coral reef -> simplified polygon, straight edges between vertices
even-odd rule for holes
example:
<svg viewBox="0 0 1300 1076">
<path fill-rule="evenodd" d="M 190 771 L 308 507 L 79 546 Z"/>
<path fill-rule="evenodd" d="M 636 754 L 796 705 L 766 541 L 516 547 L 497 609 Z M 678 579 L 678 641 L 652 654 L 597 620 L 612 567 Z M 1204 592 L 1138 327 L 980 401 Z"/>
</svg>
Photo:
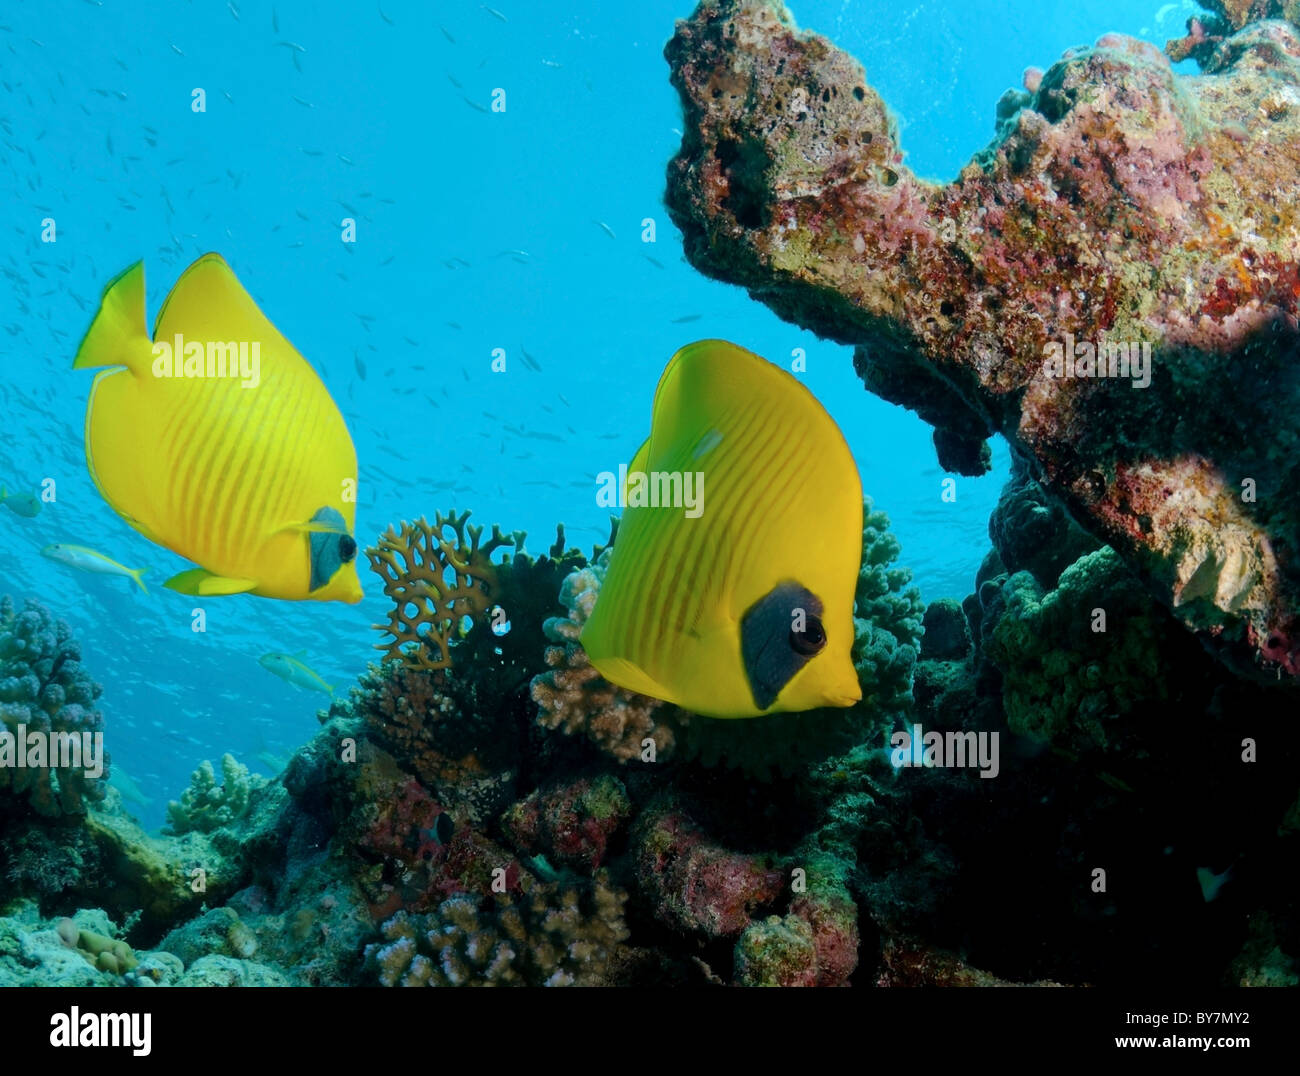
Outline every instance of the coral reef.
<svg viewBox="0 0 1300 1076">
<path fill-rule="evenodd" d="M 1062 573 L 1058 586 L 1047 594 L 1028 571 L 1012 575 L 984 610 L 985 650 L 990 660 L 1004 670 L 1003 699 L 1008 725 L 1013 732 L 1042 739 L 1076 751 L 1094 748 L 1131 752 L 1134 744 L 1122 735 L 1125 716 L 1167 699 L 1172 688 L 1160 673 L 1198 649 L 1193 641 L 1183 638 L 1164 611 L 1152 606 L 1113 550 L 1105 548 L 1079 559 Z"/>
<path fill-rule="evenodd" d="M 550 645 L 544 657 L 551 670 L 534 678 L 530 694 L 539 707 L 538 721 L 549 729 L 562 729 L 568 735 L 582 735 L 620 762 L 640 758 L 650 740 L 657 758 L 669 758 L 675 746 L 676 737 L 670 717 L 677 709 L 664 702 L 623 689 L 606 681 L 591 664 L 578 638 L 595 602 L 613 551 L 607 549 L 595 562 L 568 575 L 560 587 L 559 600 L 568 610 L 568 616 L 549 618 L 543 627 Z"/>
<path fill-rule="evenodd" d="M 71 918 L 64 918 L 56 925 L 56 932 L 67 947 L 75 950 L 98 969 L 114 975 L 123 974 L 136 968 L 139 962 L 130 947 L 125 941 L 82 928 Z"/>
<path fill-rule="evenodd" d="M 448 898 L 431 915 L 415 917 L 400 911 L 382 926 L 383 941 L 367 947 L 366 956 L 379 984 L 387 986 L 464 986 L 489 985 L 580 986 L 605 985 L 605 972 L 628 933 L 621 912 L 627 894 L 612 888 L 603 872 L 598 872 L 592 881 L 582 884 L 551 884 L 531 880 L 519 897 L 504 895 L 485 901 L 466 895 Z"/>
<path fill-rule="evenodd" d="M 254 962 L 218 955 L 209 955 L 201 958 L 187 968 L 177 979 L 173 985 L 180 987 L 282 987 L 292 985 L 290 979 L 277 969 Z"/>
<path fill-rule="evenodd" d="M 165 831 L 178 836 L 193 831 L 207 833 L 240 820 L 247 814 L 253 792 L 266 784 L 266 778 L 254 773 L 228 753 L 221 758 L 222 781 L 218 784 L 212 763 L 206 759 L 193 773 L 190 787 L 184 791 L 180 801 L 170 801 L 167 811 L 169 824 Z"/>
<path fill-rule="evenodd" d="M 595 778 L 581 778 L 573 782 L 535 791 L 507 811 L 500 820 L 504 832 L 518 850 L 529 855 L 546 853 L 553 863 L 589 874 L 599 867 L 606 856 L 611 838 L 629 818 L 632 806 L 623 785 L 615 776 L 603 774 Z"/>
<path fill-rule="evenodd" d="M 387 625 L 375 625 L 391 639 L 375 648 L 384 652 L 384 662 L 400 660 L 410 668 L 443 673 L 453 666 L 453 652 L 463 647 L 471 658 L 481 655 L 486 646 L 505 658 L 508 665 L 517 652 L 526 651 L 530 662 L 536 658 L 529 644 L 545 618 L 554 613 L 553 584 L 586 561 L 576 550 L 565 550 L 562 524 L 548 555 L 534 559 L 522 551 L 526 534 L 519 530 L 506 537 L 495 524 L 487 541 L 482 540 L 483 527 L 468 524 L 469 512 L 458 514 L 453 508 L 446 515 L 438 512 L 432 525 L 423 518 L 391 527 L 366 554 L 374 571 L 382 578 L 385 594 L 394 604 Z M 500 549 L 514 550 L 495 563 L 491 557 Z M 490 612 L 489 624 L 475 623 Z"/>
<path fill-rule="evenodd" d="M 0 767 L 0 795 L 24 797 L 33 809 L 45 816 L 80 815 L 88 804 L 104 799 L 109 771 L 109 757 L 103 754 L 101 775 L 87 776 L 88 763 L 81 755 L 85 736 L 102 736 L 103 718 L 94 704 L 102 689 L 82 667 L 80 649 L 66 623 L 56 619 L 44 605 L 30 598 L 18 612 L 9 596 L 0 597 L 0 737 L 7 738 L 14 756 Z M 33 765 L 26 757 L 19 766 L 16 754 L 22 750 L 20 730 L 46 738 L 51 756 Z M 64 755 L 57 747 L 60 738 L 75 744 L 75 754 Z"/>
<path fill-rule="evenodd" d="M 999 571 L 1011 572 L 1028 571 L 1043 585 L 1050 586 L 1059 578 L 1063 570 L 1084 555 L 1096 551 L 1102 545 L 1075 524 L 1019 461 L 1013 461 L 1012 473 L 989 520 L 989 535 L 1000 562 Z"/>
<path fill-rule="evenodd" d="M 637 821 L 632 838 L 639 886 L 660 920 L 680 930 L 698 932 L 712 937 L 737 935 L 748 926 L 754 910 L 773 903 L 783 891 L 785 878 L 769 856 L 739 853 L 717 843 L 708 836 L 677 803 L 665 799 L 649 806 Z"/>
<path fill-rule="evenodd" d="M 1050 987 L 1063 985 L 1046 979 L 1027 983 L 1005 980 L 967 964 L 957 954 L 932 947 L 916 940 L 900 936 L 889 941 L 883 949 L 881 967 L 876 980 L 877 987 L 920 987 L 924 986 L 965 987 L 1018 987 L 1029 986 Z"/>
<path fill-rule="evenodd" d="M 1222 58 L 1216 58 L 1216 54 L 1225 41 L 1248 24 L 1263 20 L 1283 19 L 1300 28 L 1300 3 L 1295 0 L 1201 0 L 1201 6 L 1212 11 L 1210 15 L 1190 17 L 1187 21 L 1187 34 L 1182 38 L 1167 42 L 1166 51 L 1173 61 L 1195 59 L 1204 69 L 1222 66 Z M 1266 26 L 1259 28 L 1266 33 L 1271 32 Z"/>
<path fill-rule="evenodd" d="M 668 203 L 691 263 L 713 277 L 739 284 L 793 323 L 857 347 L 855 364 L 871 390 L 912 409 L 968 445 L 999 431 L 1083 527 L 1108 544 L 1173 613 L 1238 671 L 1293 684 L 1300 673 L 1300 513 L 1297 509 L 1295 424 L 1300 382 L 1294 377 L 1300 249 L 1291 190 L 1300 160 L 1300 111 L 1290 104 L 1300 82 L 1300 35 L 1284 22 L 1253 23 L 1222 43 L 1204 77 L 1183 79 L 1153 47 L 1115 34 L 1070 53 L 1003 106 L 999 138 L 947 186 L 920 181 L 903 164 L 895 125 L 858 63 L 815 34 L 800 31 L 777 0 L 705 0 L 665 47 L 685 113 L 683 146 L 668 168 Z"/>
<path fill-rule="evenodd" d="M 67 944 L 54 923 L 42 923 L 33 909 L 20 909 L 0 919 L 0 986 L 66 986 L 89 987 L 114 985 L 122 982 L 115 974 L 97 967 L 94 961 Z"/>
<path fill-rule="evenodd" d="M 816 894 L 796 899 L 786 916 L 772 916 L 750 924 L 737 941 L 735 951 L 735 982 L 743 986 L 846 986 L 858 963 L 859 936 L 857 906 L 847 889 L 841 886 L 829 886 Z"/>
<path fill-rule="evenodd" d="M 960 603 L 950 598 L 941 598 L 926 606 L 922 621 L 924 637 L 920 656 L 928 660 L 948 660 L 965 658 L 971 650 L 972 640 L 969 622 Z"/>
<path fill-rule="evenodd" d="M 13 907 L 0 921 L 0 987 L 19 986 L 123 986 L 140 964 L 138 956 L 125 941 L 113 936 L 121 932 L 101 910 L 81 909 L 74 916 L 52 921 L 42 919 L 35 905 L 28 903 Z"/>
<path fill-rule="evenodd" d="M 1276 928 L 1268 914 L 1262 912 L 1254 914 L 1250 919 L 1248 940 L 1230 967 L 1226 985 L 1246 987 L 1293 987 L 1300 986 L 1300 964 L 1279 947 Z"/>
</svg>

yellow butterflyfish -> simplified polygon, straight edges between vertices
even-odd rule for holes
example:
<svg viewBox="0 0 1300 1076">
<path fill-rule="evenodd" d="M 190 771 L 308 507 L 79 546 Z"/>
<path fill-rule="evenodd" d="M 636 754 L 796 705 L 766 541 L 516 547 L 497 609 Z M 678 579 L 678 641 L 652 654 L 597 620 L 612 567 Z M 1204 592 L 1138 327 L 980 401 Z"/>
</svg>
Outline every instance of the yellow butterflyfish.
<svg viewBox="0 0 1300 1076">
<path fill-rule="evenodd" d="M 687 345 L 673 356 L 655 391 L 650 434 L 621 480 L 625 509 L 607 574 L 580 640 L 597 671 L 616 685 L 713 717 L 733 718 L 851 704 L 862 697 L 852 659 L 854 594 L 861 560 L 863 512 L 861 483 L 850 450 L 837 426 L 813 395 L 789 373 L 726 341 L 708 340 Z"/>
<path fill-rule="evenodd" d="M 159 310 L 152 339 L 146 328 L 144 263 L 135 263 L 110 283 L 76 357 L 73 368 L 111 367 L 96 375 L 88 400 L 85 437 L 89 472 L 109 506 L 144 536 L 200 565 L 167 580 L 167 588 L 202 596 L 244 593 L 290 600 L 359 601 L 362 593 L 356 570 L 355 497 L 358 470 L 354 447 L 342 415 L 315 371 L 265 316 L 218 253 L 200 257 L 182 275 Z"/>
</svg>

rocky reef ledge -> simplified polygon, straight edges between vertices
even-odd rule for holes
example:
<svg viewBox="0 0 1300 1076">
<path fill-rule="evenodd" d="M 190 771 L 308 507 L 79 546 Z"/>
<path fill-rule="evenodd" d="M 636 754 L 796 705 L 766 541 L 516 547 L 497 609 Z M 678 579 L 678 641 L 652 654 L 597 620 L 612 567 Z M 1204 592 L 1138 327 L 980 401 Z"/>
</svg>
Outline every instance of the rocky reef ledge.
<svg viewBox="0 0 1300 1076">
<path fill-rule="evenodd" d="M 1300 243 L 1296 212 L 1300 175 L 1300 32 L 1288 21 L 1216 22 L 1223 35 L 1197 50 L 1201 75 L 1176 75 L 1165 55 L 1147 43 L 1114 34 L 1069 52 L 1046 71 L 1033 70 L 997 104 L 997 138 L 947 185 L 920 180 L 903 162 L 896 126 L 860 63 L 815 33 L 801 32 L 778 0 L 705 0 L 665 47 L 685 116 L 683 143 L 668 169 L 668 203 L 692 264 L 710 276 L 741 285 L 785 319 L 856 348 L 855 365 L 869 390 L 916 411 L 933 426 L 941 464 L 951 471 L 975 475 L 988 467 L 985 437 L 1000 432 L 1045 488 L 1094 537 L 1112 546 L 1155 596 L 1238 672 L 1294 687 L 1300 677 L 1300 424 L 1300 368 L 1296 360 Z"/>
</svg>

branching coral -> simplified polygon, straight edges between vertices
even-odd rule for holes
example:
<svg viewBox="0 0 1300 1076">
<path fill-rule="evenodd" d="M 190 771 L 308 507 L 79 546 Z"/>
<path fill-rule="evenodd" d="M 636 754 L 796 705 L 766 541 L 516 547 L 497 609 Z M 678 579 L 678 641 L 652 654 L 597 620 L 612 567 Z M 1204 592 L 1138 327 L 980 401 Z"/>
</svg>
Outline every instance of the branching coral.
<svg viewBox="0 0 1300 1076">
<path fill-rule="evenodd" d="M 20 727 L 54 745 L 60 735 L 77 738 L 79 749 L 85 741 L 83 734 L 102 734 L 102 715 L 94 704 L 103 690 L 82 667 L 80 649 L 66 623 L 56 619 L 42 603 L 28 599 L 19 613 L 7 595 L 0 602 L 0 733 L 18 739 Z M 26 799 L 38 813 L 48 816 L 84 813 L 86 802 L 97 803 L 105 797 L 109 772 L 107 754 L 102 758 L 103 772 L 99 777 L 87 776 L 88 760 L 68 755 L 68 761 L 81 761 L 81 766 L 62 765 L 52 750 L 44 765 L 0 765 L 0 792 L 7 790 Z"/>
<path fill-rule="evenodd" d="M 667 759 L 677 740 L 669 719 L 675 708 L 659 700 L 628 691 L 606 681 L 590 663 L 578 639 L 595 602 L 613 552 L 607 549 L 596 562 L 567 576 L 560 587 L 560 601 L 569 611 L 568 617 L 548 619 L 543 627 L 547 637 L 554 644 L 546 649 L 545 661 L 553 669 L 534 678 L 531 688 L 532 698 L 539 705 L 538 720 L 544 727 L 584 736 L 606 753 L 623 762 L 642 757 L 645 741 L 653 741 L 656 761 Z"/>
<path fill-rule="evenodd" d="M 445 670 L 452 666 L 451 643 L 466 617 L 475 618 L 490 609 L 497 586 L 497 573 L 490 556 L 500 547 L 516 545 L 520 539 L 507 539 L 496 526 L 486 543 L 481 542 L 482 527 L 467 526 L 469 511 L 458 516 L 453 509 L 445 516 L 439 511 L 432 526 L 423 517 L 413 523 L 405 521 L 381 535 L 378 545 L 365 550 L 372 569 L 383 578 L 385 594 L 395 603 L 387 625 L 375 625 L 393 638 L 375 647 L 385 652 L 385 660 L 401 660 L 414 669 Z"/>
<path fill-rule="evenodd" d="M 527 875 L 522 896 L 499 894 L 482 900 L 467 894 L 445 899 L 434 914 L 419 916 L 399 912 L 382 925 L 383 942 L 366 947 L 366 958 L 379 983 L 386 986 L 483 986 L 487 985 L 588 986 L 604 984 L 608 967 L 628 935 L 622 912 L 626 894 L 612 886 L 603 870 L 589 883 L 543 883 Z"/>
<path fill-rule="evenodd" d="M 219 784 L 212 763 L 206 760 L 193 772 L 190 788 L 185 790 L 180 801 L 171 801 L 168 806 L 169 827 L 165 831 L 178 836 L 193 831 L 207 833 L 243 818 L 248 812 L 252 794 L 266 784 L 266 778 L 254 773 L 228 753 L 221 758 L 222 779 Z"/>
</svg>

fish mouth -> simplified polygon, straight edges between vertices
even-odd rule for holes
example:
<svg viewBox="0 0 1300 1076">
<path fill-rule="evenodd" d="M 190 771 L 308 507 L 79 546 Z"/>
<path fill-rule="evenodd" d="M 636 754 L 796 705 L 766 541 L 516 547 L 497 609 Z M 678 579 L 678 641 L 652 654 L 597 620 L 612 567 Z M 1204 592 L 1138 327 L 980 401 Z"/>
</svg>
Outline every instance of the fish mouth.
<svg viewBox="0 0 1300 1076">
<path fill-rule="evenodd" d="M 844 708 L 851 706 L 860 701 L 862 697 L 861 687 L 855 682 L 852 686 L 833 689 L 827 692 L 827 705 Z"/>
</svg>

